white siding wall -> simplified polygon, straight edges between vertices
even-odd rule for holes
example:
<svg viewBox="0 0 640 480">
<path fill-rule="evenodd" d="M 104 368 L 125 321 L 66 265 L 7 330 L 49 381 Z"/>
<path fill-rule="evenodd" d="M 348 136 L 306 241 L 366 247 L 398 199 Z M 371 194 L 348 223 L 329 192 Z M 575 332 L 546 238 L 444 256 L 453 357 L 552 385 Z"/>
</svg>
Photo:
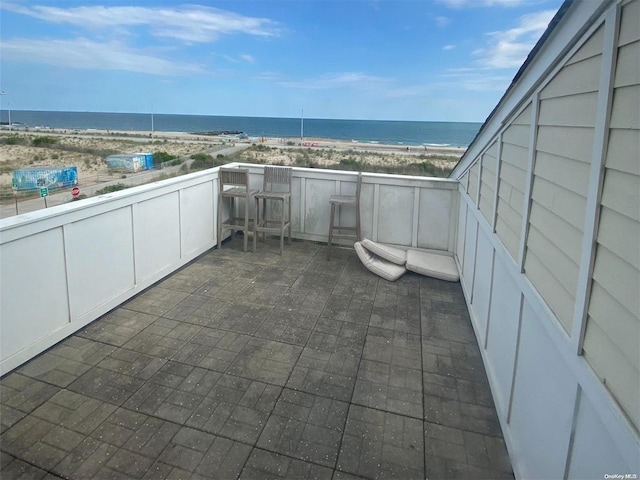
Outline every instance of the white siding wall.
<svg viewBox="0 0 640 480">
<path fill-rule="evenodd" d="M 577 287 L 589 176 L 601 69 L 604 27 L 600 27 L 590 38 L 565 64 L 540 92 L 539 114 L 529 231 L 525 263 L 525 272 L 567 331 L 571 330 Z"/>
<path fill-rule="evenodd" d="M 480 189 L 480 202 L 479 207 L 481 212 L 488 221 L 491 222 L 494 210 L 494 196 L 496 185 L 497 159 L 498 149 L 497 142 L 494 142 L 482 156 L 482 167 Z"/>
<path fill-rule="evenodd" d="M 640 162 L 640 0 L 618 2 L 574 2 L 563 21 L 572 26 L 571 35 L 563 33 L 562 21 L 555 31 L 529 68 L 543 77 L 528 80 L 526 71 L 520 81 L 529 86 L 512 99 L 507 94 L 493 119 L 485 125 L 455 174 L 470 181 L 460 186 L 457 252 L 462 284 L 517 478 L 602 478 L 615 473 L 640 474 Z M 496 141 L 500 143 L 497 161 L 498 193 L 493 212 L 484 185 L 487 156 Z M 557 54 L 545 58 L 546 47 Z M 480 178 L 480 194 L 472 185 Z M 560 37 L 567 43 L 555 45 Z"/>
<path fill-rule="evenodd" d="M 615 74 L 613 100 L 600 215 L 591 299 L 584 343 L 584 353 L 587 360 L 630 417 L 636 428 L 640 428 L 640 185 L 640 32 L 637 26 L 640 22 L 640 1 L 624 6 L 620 31 L 617 68 Z"/>
<path fill-rule="evenodd" d="M 524 198 L 529 144 L 531 133 L 531 121 L 532 109 L 530 104 L 518 115 L 504 131 L 502 137 L 502 148 L 498 202 L 497 209 L 496 233 L 503 243 L 512 257 L 517 260 L 524 205 Z"/>
</svg>

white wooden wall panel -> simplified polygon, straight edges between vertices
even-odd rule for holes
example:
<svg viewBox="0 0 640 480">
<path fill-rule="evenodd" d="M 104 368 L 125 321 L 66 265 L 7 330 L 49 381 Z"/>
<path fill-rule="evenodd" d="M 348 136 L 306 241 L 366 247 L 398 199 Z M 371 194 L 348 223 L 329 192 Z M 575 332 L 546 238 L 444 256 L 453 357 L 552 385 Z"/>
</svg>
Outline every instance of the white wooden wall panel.
<svg viewBox="0 0 640 480">
<path fill-rule="evenodd" d="M 417 238 L 418 242 L 417 247 L 421 248 L 441 250 L 449 250 L 450 227 L 452 219 L 450 213 L 452 209 L 453 196 L 458 193 L 453 190 L 419 190 L 420 194 L 419 203 L 418 227 Z"/>
<path fill-rule="evenodd" d="M 586 199 L 590 172 L 589 165 L 583 162 L 557 157 L 557 156 L 538 151 L 536 157 L 536 176 L 543 179 L 548 182 L 552 182 L 559 177 L 565 178 L 563 186 L 573 192 Z"/>
<path fill-rule="evenodd" d="M 568 478 L 588 480 L 601 480 L 607 478 L 607 475 L 617 475 L 610 472 L 634 472 L 637 466 L 629 465 L 616 447 L 614 440 L 600 418 L 598 413 L 587 396 L 581 394 L 576 418 L 573 448 L 568 473 Z"/>
<path fill-rule="evenodd" d="M 499 413 L 503 418 L 507 418 L 509 408 L 517 346 L 520 317 L 520 303 L 521 296 L 518 287 L 508 270 L 513 267 L 505 264 L 500 258 L 496 256 L 492 279 L 490 283 L 492 294 L 490 308 L 491 314 L 490 323 L 486 343 L 487 355 L 491 360 L 494 383 L 493 388 L 494 396 Z"/>
<path fill-rule="evenodd" d="M 469 281 L 468 289 L 473 289 L 472 280 L 474 277 L 476 255 L 476 251 L 477 229 L 478 229 L 477 220 L 470 209 L 467 214 L 466 219 L 466 223 L 464 231 L 465 233 L 465 247 L 463 265 L 464 265 L 463 272 L 464 277 Z"/>
<path fill-rule="evenodd" d="M 306 178 L 304 196 L 305 194 L 304 203 L 306 207 L 304 228 L 305 227 L 304 233 L 325 235 L 328 230 L 330 217 L 329 198 L 332 195 L 338 193 L 333 190 L 325 188 L 328 180 L 311 178 Z"/>
<path fill-rule="evenodd" d="M 520 449 L 527 452 L 527 464 L 521 471 L 522 478 L 556 479 L 564 477 L 565 465 L 568 451 L 577 387 L 576 380 L 557 351 L 549 347 L 553 342 L 540 322 L 530 305 L 525 301 L 522 312 L 520 340 L 510 422 L 512 432 L 518 439 Z M 566 432 L 562 436 L 556 432 Z"/>
<path fill-rule="evenodd" d="M 65 226 L 65 241 L 69 281 L 69 294 L 72 319 L 81 317 L 134 286 L 134 268 L 133 229 L 131 207 L 127 206 L 116 210 L 82 220 Z"/>
<path fill-rule="evenodd" d="M 180 238 L 180 225 L 179 192 L 173 192 L 166 195 L 144 201 L 133 205 L 135 264 L 136 284 L 161 272 L 179 260 L 181 251 Z"/>
<path fill-rule="evenodd" d="M 472 302 L 471 306 L 476 320 L 476 332 L 479 337 L 478 342 L 482 349 L 485 342 L 489 311 L 489 305 L 492 288 L 490 279 L 493 277 L 493 259 L 494 253 L 493 246 L 488 237 L 483 233 L 479 231 L 477 243 L 476 266 L 475 273 L 476 279 L 473 283 Z"/>
<path fill-rule="evenodd" d="M 211 184 L 205 183 L 186 188 L 180 192 L 180 204 L 182 256 L 186 256 L 195 252 L 202 253 L 202 245 L 212 245 L 215 238 L 214 225 L 215 216 L 211 214 L 214 204 L 214 190 Z"/>
<path fill-rule="evenodd" d="M 462 270 L 464 258 L 465 245 L 466 233 L 466 229 L 467 209 L 468 211 L 467 203 L 462 200 L 459 204 L 457 223 L 456 240 L 456 248 L 454 254 L 458 261 L 458 266 L 459 270 Z"/>
<path fill-rule="evenodd" d="M 55 331 L 65 326 L 70 320 L 67 286 L 67 278 L 64 257 L 64 249 L 63 228 L 59 227 L 15 241 L 0 245 L 0 288 L 2 300 L 0 307 L 0 350 L 3 359 L 11 357 L 23 349 L 35 343 L 50 332 Z"/>
<path fill-rule="evenodd" d="M 413 210 L 415 190 L 411 188 L 398 189 L 392 186 L 380 185 L 380 192 L 381 202 L 380 204 L 379 223 L 385 223 L 391 227 L 378 232 L 378 240 L 383 243 L 403 245 L 411 245 L 413 218 Z"/>
</svg>

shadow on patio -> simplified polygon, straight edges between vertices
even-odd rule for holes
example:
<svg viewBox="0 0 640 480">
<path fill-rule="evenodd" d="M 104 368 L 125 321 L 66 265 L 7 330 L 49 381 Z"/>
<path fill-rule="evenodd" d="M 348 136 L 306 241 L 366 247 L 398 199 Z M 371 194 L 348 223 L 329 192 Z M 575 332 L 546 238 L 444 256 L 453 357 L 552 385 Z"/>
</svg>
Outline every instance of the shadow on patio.
<svg viewBox="0 0 640 480">
<path fill-rule="evenodd" d="M 326 247 L 308 242 L 293 242 L 280 258 L 276 242 L 259 243 L 259 253 L 243 253 L 238 239 L 206 254 L 2 379 L 1 478 L 223 478 L 514 478 L 460 285 L 408 273 L 395 283 L 385 282 L 363 268 L 353 250 L 335 249 L 331 261 L 326 261 Z"/>
</svg>

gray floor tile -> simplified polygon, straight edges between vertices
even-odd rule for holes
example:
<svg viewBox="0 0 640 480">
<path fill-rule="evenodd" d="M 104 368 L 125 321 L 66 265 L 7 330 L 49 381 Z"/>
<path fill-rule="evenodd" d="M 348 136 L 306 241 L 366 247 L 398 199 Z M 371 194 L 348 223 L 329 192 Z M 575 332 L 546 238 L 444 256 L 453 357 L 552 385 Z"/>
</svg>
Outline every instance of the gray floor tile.
<svg viewBox="0 0 640 480">
<path fill-rule="evenodd" d="M 246 463 L 239 478 L 243 480 L 297 479 L 301 480 L 308 479 L 328 480 L 332 478 L 333 471 L 328 468 L 288 457 L 271 452 L 258 449 L 254 449 Z"/>
<path fill-rule="evenodd" d="M 275 239 L 260 244 L 260 254 L 242 251 L 241 236 L 216 248 L 0 380 L 0 443 L 2 476 L 10 478 L 191 479 L 220 478 L 331 478 L 343 480 L 391 478 L 514 478 L 461 286 L 409 273 L 394 283 L 381 280 L 365 269 L 351 249 L 333 248 L 331 261 L 326 260 L 327 247 L 308 242 L 292 242 L 280 257 Z"/>
<path fill-rule="evenodd" d="M 227 371 L 238 354 L 246 345 L 251 338 L 250 336 L 213 328 L 204 327 L 188 342 L 184 345 L 180 351 L 174 355 L 173 360 L 191 365 L 218 371 L 223 372 Z"/>
<path fill-rule="evenodd" d="M 283 386 L 285 385 L 293 368 L 297 361 L 302 349 L 301 347 L 259 338 L 252 338 L 236 358 L 227 372 L 238 376 Z"/>
<path fill-rule="evenodd" d="M 336 461 L 348 409 L 348 403 L 317 396 L 301 392 L 285 389 L 282 394 L 260 437 L 257 446 L 270 451 L 333 468 Z"/>
<path fill-rule="evenodd" d="M 29 413 L 47 401 L 61 390 L 59 387 L 14 372 L 7 375 L 0 380 L 0 399 L 3 407 L 8 407 L 16 410 L 20 412 Z M 4 418 L 2 420 L 4 426 Z"/>
<path fill-rule="evenodd" d="M 150 380 L 146 383 L 124 403 L 125 408 L 151 415 L 183 425 L 189 418 L 207 395 L 211 393 L 222 374 L 214 371 L 175 362 L 170 362 L 165 366 Z"/>
<path fill-rule="evenodd" d="M 204 398 L 187 421 L 186 425 L 214 434 L 251 444 L 255 444 L 267 421 L 283 388 L 272 385 L 229 375 L 224 375 L 219 380 L 214 391 Z"/>
<path fill-rule="evenodd" d="M 407 417 L 355 405 L 350 406 L 346 427 L 336 468 L 341 471 L 369 478 L 387 478 L 410 479 L 424 478 L 424 442 L 422 430 L 423 421 Z"/>
<path fill-rule="evenodd" d="M 350 401 L 355 383 L 358 369 L 359 357 L 340 352 L 331 353 L 306 347 L 303 351 L 287 383 L 288 388 L 344 401 Z"/>
</svg>

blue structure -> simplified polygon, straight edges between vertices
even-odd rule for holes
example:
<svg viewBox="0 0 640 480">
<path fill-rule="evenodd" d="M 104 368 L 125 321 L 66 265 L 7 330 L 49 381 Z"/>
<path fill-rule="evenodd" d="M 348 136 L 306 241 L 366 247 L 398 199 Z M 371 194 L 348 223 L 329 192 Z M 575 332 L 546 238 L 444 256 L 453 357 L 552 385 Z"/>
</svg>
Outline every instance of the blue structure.
<svg viewBox="0 0 640 480">
<path fill-rule="evenodd" d="M 144 170 L 153 169 L 154 165 L 153 154 L 151 153 L 145 152 L 143 153 L 125 154 L 111 155 L 107 157 L 107 169 L 130 172 L 136 172 Z"/>
<path fill-rule="evenodd" d="M 13 176 L 12 185 L 20 191 L 35 190 L 44 187 L 51 189 L 70 187 L 78 185 L 78 178 L 77 167 L 72 166 L 68 167 L 36 167 L 17 170 L 13 171 Z"/>
</svg>

